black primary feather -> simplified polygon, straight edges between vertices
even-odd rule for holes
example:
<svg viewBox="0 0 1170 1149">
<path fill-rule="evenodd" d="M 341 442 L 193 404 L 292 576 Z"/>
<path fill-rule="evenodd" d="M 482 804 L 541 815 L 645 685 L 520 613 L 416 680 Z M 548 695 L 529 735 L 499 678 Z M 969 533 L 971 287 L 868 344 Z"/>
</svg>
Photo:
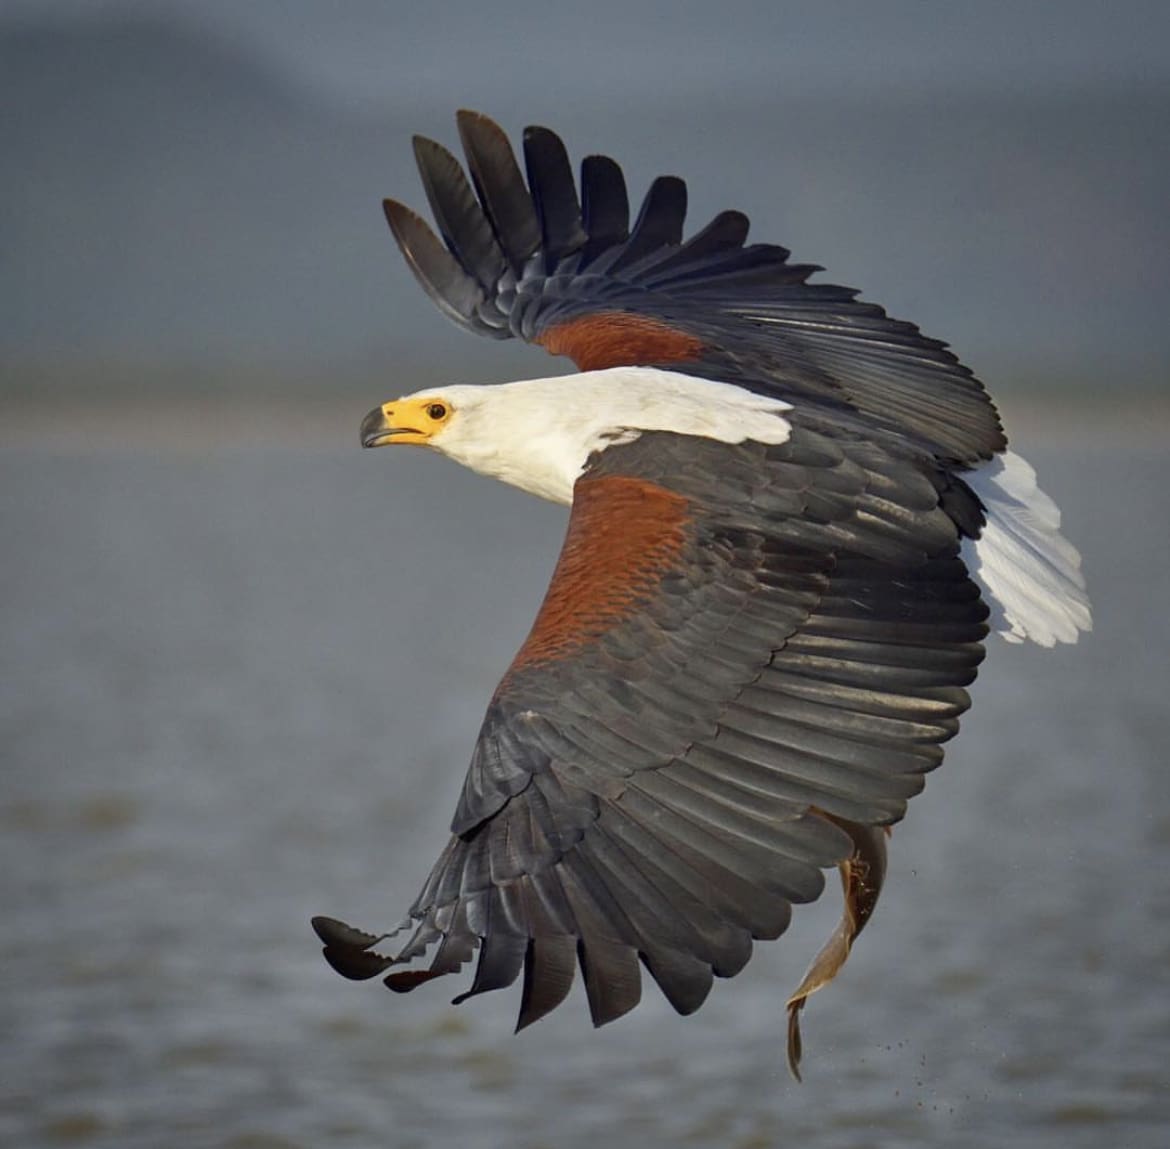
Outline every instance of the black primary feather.
<svg viewBox="0 0 1170 1149">
<path fill-rule="evenodd" d="M 560 138 L 550 131 L 540 127 L 531 127 L 525 130 L 523 142 L 526 169 L 533 202 L 540 221 L 545 272 L 551 274 L 561 259 L 580 250 L 588 238 L 582 220 L 582 215 L 568 154 Z"/>
</svg>

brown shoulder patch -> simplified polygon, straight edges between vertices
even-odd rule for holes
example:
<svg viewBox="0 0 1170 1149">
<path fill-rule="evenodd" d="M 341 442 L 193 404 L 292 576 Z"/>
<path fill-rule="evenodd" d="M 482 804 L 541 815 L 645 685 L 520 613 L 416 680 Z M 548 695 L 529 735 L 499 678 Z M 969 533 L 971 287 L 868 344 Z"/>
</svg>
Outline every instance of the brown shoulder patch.
<svg viewBox="0 0 1170 1149">
<path fill-rule="evenodd" d="M 615 476 L 582 479 L 577 485 L 566 538 L 546 595 L 531 631 L 512 664 L 508 673 L 570 655 L 574 650 L 633 616 L 654 592 L 663 575 L 676 566 L 688 539 L 690 519 L 688 500 L 645 480 Z"/>
<path fill-rule="evenodd" d="M 656 365 L 696 360 L 703 354 L 704 346 L 701 340 L 658 319 L 622 312 L 598 312 L 552 326 L 534 339 L 551 354 L 569 356 L 582 371 L 622 366 Z"/>
</svg>

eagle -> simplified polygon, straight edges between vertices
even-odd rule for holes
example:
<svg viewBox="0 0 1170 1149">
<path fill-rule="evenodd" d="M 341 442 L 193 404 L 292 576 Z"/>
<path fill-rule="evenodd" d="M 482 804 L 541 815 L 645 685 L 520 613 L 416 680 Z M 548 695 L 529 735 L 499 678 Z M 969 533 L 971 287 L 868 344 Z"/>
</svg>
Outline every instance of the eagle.
<svg viewBox="0 0 1170 1149">
<path fill-rule="evenodd" d="M 438 233 L 402 202 L 385 200 L 385 217 L 412 273 L 441 311 L 464 329 L 495 339 L 519 338 L 574 361 L 578 373 L 495 385 L 433 387 L 377 406 L 361 423 L 362 446 L 421 445 L 482 473 L 571 508 L 563 547 L 533 627 L 490 699 L 445 846 L 403 923 L 374 935 L 327 916 L 312 920 L 328 961 L 341 975 L 406 991 L 475 962 L 471 984 L 455 1001 L 522 982 L 517 1030 L 545 1016 L 566 998 L 579 967 L 594 1026 L 617 1020 L 640 1002 L 643 966 L 679 1014 L 697 1011 L 717 978 L 732 978 L 749 960 L 755 940 L 779 937 L 797 904 L 816 900 L 836 867 L 845 899 L 842 920 L 788 1001 L 788 1064 L 799 1077 L 801 1007 L 836 975 L 874 909 L 885 874 L 887 837 L 958 729 L 990 630 L 1045 646 L 1072 642 L 1092 624 L 1078 553 L 1059 533 L 1060 513 L 1025 460 L 1011 450 L 985 387 L 946 347 L 847 288 L 814 280 L 820 266 L 793 262 L 783 246 L 747 242 L 749 219 L 730 209 L 684 240 L 687 185 L 674 175 L 654 179 L 632 224 L 623 172 L 609 156 L 586 156 L 577 183 L 562 139 L 541 126 L 523 132 L 523 174 L 505 132 L 486 116 L 465 110 L 456 117 L 467 169 L 441 144 L 416 136 L 413 150 Z"/>
</svg>

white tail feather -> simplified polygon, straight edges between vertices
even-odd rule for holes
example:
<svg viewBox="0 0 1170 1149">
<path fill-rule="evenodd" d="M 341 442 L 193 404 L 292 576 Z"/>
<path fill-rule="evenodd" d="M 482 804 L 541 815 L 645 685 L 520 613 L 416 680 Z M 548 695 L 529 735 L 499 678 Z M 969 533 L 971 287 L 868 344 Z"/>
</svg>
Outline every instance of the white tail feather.
<svg viewBox="0 0 1170 1149">
<path fill-rule="evenodd" d="M 1010 451 L 962 477 L 986 508 L 987 521 L 979 540 L 964 540 L 962 555 L 991 609 L 989 625 L 1009 641 L 1020 642 L 1027 638 L 1049 648 L 1057 642 L 1076 643 L 1079 632 L 1092 630 L 1091 614 L 1078 551 L 1059 532 L 1061 514 L 1053 500 L 1037 487 L 1034 469 L 1020 456 Z"/>
</svg>

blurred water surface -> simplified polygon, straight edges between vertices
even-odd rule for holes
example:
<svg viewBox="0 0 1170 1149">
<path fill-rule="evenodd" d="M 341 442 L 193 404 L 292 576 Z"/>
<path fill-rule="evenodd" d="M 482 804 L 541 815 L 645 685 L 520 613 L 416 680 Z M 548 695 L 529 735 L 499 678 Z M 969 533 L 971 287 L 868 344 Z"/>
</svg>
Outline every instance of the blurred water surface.
<svg viewBox="0 0 1170 1149">
<path fill-rule="evenodd" d="M 439 850 L 485 702 L 533 613 L 558 546 L 563 513 L 422 456 L 296 445 L 165 453 L 150 444 L 73 446 L 24 444 L 0 452 L 3 773 L 0 788 L 0 1033 L 0 1141 L 10 1146 L 275 1148 L 329 1145 L 708 1146 L 1163 1146 L 1170 1113 L 1170 775 L 1165 768 L 1167 450 L 1155 441 L 1089 446 L 1090 437 L 1027 448 L 1086 556 L 1098 628 L 1083 646 L 1052 653 L 993 644 L 964 733 L 894 836 L 887 893 L 844 976 L 806 1013 L 806 1084 L 792 1084 L 783 1069 L 784 1000 L 839 911 L 834 897 L 797 913 L 794 927 L 689 1019 L 676 1018 L 651 986 L 637 1012 L 593 1033 L 579 988 L 564 1009 L 520 1036 L 510 1034 L 518 990 L 452 1008 L 453 980 L 402 997 L 340 980 L 322 962 L 307 919 L 326 912 L 371 928 L 398 920 Z"/>
</svg>

